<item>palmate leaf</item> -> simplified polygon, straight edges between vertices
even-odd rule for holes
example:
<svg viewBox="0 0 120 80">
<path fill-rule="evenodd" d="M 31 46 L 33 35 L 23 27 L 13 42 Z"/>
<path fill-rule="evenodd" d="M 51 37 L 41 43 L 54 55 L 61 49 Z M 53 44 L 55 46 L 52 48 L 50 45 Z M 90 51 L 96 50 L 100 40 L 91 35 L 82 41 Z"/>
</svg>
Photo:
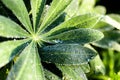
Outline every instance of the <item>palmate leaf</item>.
<svg viewBox="0 0 120 80">
<path fill-rule="evenodd" d="M 5 17 L 1 16 L 0 17 L 0 36 L 5 37 L 7 37 L 14 38 L 12 37 L 17 38 L 24 38 L 28 36 L 29 34 L 16 23 L 11 20 Z"/>
<path fill-rule="evenodd" d="M 20 55 L 19 57 L 12 68 L 7 78 L 7 80 L 32 80 L 30 79 L 35 80 L 45 80 L 43 76 L 44 74 L 43 75 L 43 70 L 41 64 L 39 56 L 37 51 L 36 44 L 32 42 L 31 44 L 26 47 Z"/>
<path fill-rule="evenodd" d="M 45 4 L 46 0 L 31 0 L 31 4 L 32 12 L 33 21 L 34 31 L 36 31 L 36 27 L 37 28 L 42 14 Z"/>
<path fill-rule="evenodd" d="M 47 36 L 47 40 L 49 40 L 49 42 L 54 43 L 78 43 L 82 44 L 91 42 L 99 40 L 102 38 L 103 38 L 104 35 L 102 35 L 104 34 L 99 31 L 93 29 L 85 28 L 87 29 L 81 28 L 78 29 L 76 29 L 64 32 L 54 36 L 48 37 Z"/>
<path fill-rule="evenodd" d="M 51 6 L 46 15 L 38 31 L 39 32 L 45 31 L 43 30 L 47 28 L 47 26 L 49 26 L 55 19 L 56 21 L 56 18 L 60 16 L 60 15 L 64 10 L 70 3 L 72 0 L 53 0 Z M 61 4 L 62 4 L 62 5 L 61 6 Z"/>
<path fill-rule="evenodd" d="M 20 51 L 26 46 L 25 43 L 29 40 L 17 40 L 15 41 L 9 41 L 0 43 L 0 68 L 10 62 L 15 56 L 16 55 L 19 53 L 20 53 Z"/>
<path fill-rule="evenodd" d="M 47 46 L 40 50 L 42 50 L 42 53 L 40 54 L 42 59 L 42 61 L 54 63 L 63 64 L 69 64 L 73 65 L 77 64 L 81 64 L 89 62 L 90 60 L 96 56 L 96 52 L 94 52 L 94 51 L 80 45 L 74 44 L 58 44 L 51 46 Z"/>
<path fill-rule="evenodd" d="M 2 0 L 3 3 L 13 12 L 20 21 L 29 32 L 32 32 L 32 28 L 31 24 L 27 10 L 23 1 L 24 0 Z"/>
<path fill-rule="evenodd" d="M 63 75 L 63 80 L 87 80 L 87 78 L 85 74 L 81 68 L 80 66 L 69 66 L 57 65 L 58 68 L 62 71 Z"/>
<path fill-rule="evenodd" d="M 62 23 L 49 31 L 49 32 L 43 35 L 48 35 L 46 36 L 57 34 L 65 31 L 70 29 L 77 28 L 90 28 L 94 27 L 95 24 L 99 21 L 102 16 L 101 15 L 91 14 L 84 14 L 86 15 L 82 15 L 74 17 L 68 20 L 63 23 Z"/>
</svg>

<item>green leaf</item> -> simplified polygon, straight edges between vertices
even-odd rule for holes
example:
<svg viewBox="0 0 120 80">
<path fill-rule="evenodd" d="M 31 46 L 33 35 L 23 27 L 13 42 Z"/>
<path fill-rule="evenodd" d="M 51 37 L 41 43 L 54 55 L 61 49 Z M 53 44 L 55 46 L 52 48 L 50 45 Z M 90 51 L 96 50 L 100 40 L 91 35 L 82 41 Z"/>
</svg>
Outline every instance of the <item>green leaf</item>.
<svg viewBox="0 0 120 80">
<path fill-rule="evenodd" d="M 12 11 L 20 21 L 29 32 L 32 32 L 32 28 L 29 17 L 27 10 L 23 1 L 24 0 L 2 0 L 3 3 L 11 10 L 12 10 Z"/>
<path fill-rule="evenodd" d="M 31 4 L 32 12 L 33 22 L 34 30 L 35 32 L 37 28 L 42 14 L 46 0 L 31 0 Z"/>
<path fill-rule="evenodd" d="M 90 67 L 88 63 L 86 64 L 84 64 L 80 65 L 81 69 L 85 72 L 83 73 L 89 73 L 90 71 Z"/>
<path fill-rule="evenodd" d="M 47 46 L 42 49 L 42 53 L 40 54 L 42 59 L 42 61 L 54 63 L 63 64 L 69 64 L 73 65 L 77 64 L 81 64 L 89 62 L 90 60 L 96 56 L 96 52 L 93 52 L 95 51 L 89 49 L 85 47 L 80 46 L 82 45 L 72 44 L 55 44 L 57 45 Z"/>
<path fill-rule="evenodd" d="M 0 16 L 0 36 L 5 37 L 9 37 L 14 38 L 12 37 L 19 38 L 24 38 L 28 36 L 29 34 L 17 24 L 11 20 L 2 16 Z"/>
<path fill-rule="evenodd" d="M 57 65 L 58 68 L 62 71 L 63 75 L 63 80 L 87 80 L 87 78 L 85 74 L 81 68 L 80 66 L 69 66 Z"/>
<path fill-rule="evenodd" d="M 80 12 L 77 14 L 84 14 L 88 13 L 93 12 L 93 10 L 96 0 L 82 0 L 82 3 L 81 4 L 78 12 Z"/>
<path fill-rule="evenodd" d="M 107 23 L 120 30 L 120 23 L 115 20 L 109 16 L 104 16 L 102 20 L 102 21 Z"/>
<path fill-rule="evenodd" d="M 51 6 L 46 15 L 38 31 L 39 32 L 40 32 L 44 31 L 47 27 L 48 26 L 55 20 L 56 20 L 56 18 L 60 16 L 60 15 L 70 3 L 72 0 L 53 0 Z"/>
<path fill-rule="evenodd" d="M 97 55 L 94 59 L 90 61 L 91 68 L 93 72 L 94 70 L 95 74 L 100 74 L 98 73 L 105 75 L 105 71 L 106 73 L 105 68 L 105 67 L 102 61 L 103 60 L 101 60 L 99 55 Z"/>
<path fill-rule="evenodd" d="M 43 76 L 43 71 L 42 66 L 40 60 L 39 54 L 38 54 L 36 46 L 34 43 L 32 43 L 26 47 L 20 55 L 19 57 L 12 68 L 7 78 L 7 80 L 32 80 L 30 79 L 35 80 L 45 80 Z"/>
<path fill-rule="evenodd" d="M 77 0 L 72 0 L 72 1 L 69 5 L 65 10 L 64 13 L 65 11 L 66 17 L 65 15 L 65 20 L 67 20 L 71 18 L 72 17 L 76 16 L 76 14 L 79 8 L 79 1 Z"/>
<path fill-rule="evenodd" d="M 94 11 L 97 13 L 102 14 L 106 14 L 106 8 L 103 6 L 97 5 L 99 6 L 94 7 Z"/>
<path fill-rule="evenodd" d="M 8 41 L 0 43 L 0 69 L 2 67 L 11 61 L 15 56 L 16 55 L 27 45 L 24 44 L 28 41 L 24 40 L 18 40 L 14 41 Z"/>
<path fill-rule="evenodd" d="M 81 28 L 80 29 L 76 29 L 64 32 L 54 36 L 47 37 L 47 41 L 48 40 L 53 43 L 78 43 L 82 44 L 91 42 L 99 40 L 102 38 L 103 38 L 104 34 L 103 36 L 103 33 L 97 30 L 86 28 L 87 29 Z"/>
<path fill-rule="evenodd" d="M 120 14 L 109 14 L 107 15 L 114 19 L 120 23 Z"/>
<path fill-rule="evenodd" d="M 101 39 L 103 40 L 97 41 L 93 43 L 92 44 L 98 47 L 100 47 L 106 49 L 110 49 L 118 51 L 120 51 L 120 44 L 117 42 L 113 40 L 106 38 Z"/>
<path fill-rule="evenodd" d="M 87 14 L 78 16 L 72 18 L 67 21 L 66 21 L 63 23 L 62 23 L 49 31 L 48 33 L 44 34 L 45 35 L 51 35 L 63 32 L 64 31 L 75 28 L 89 28 L 94 27 L 95 24 L 99 21 L 102 16 L 94 14 Z"/>
<path fill-rule="evenodd" d="M 58 76 L 51 72 L 45 69 L 44 71 L 46 80 L 61 80 Z"/>
</svg>

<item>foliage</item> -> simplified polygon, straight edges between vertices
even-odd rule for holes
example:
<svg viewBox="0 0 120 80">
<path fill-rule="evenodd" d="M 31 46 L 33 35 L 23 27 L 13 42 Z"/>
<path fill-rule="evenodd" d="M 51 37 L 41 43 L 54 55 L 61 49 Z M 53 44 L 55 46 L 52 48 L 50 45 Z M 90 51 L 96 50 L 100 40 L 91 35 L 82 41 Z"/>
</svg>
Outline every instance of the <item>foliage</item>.
<svg viewBox="0 0 120 80">
<path fill-rule="evenodd" d="M 107 48 L 111 48 L 116 50 L 119 51 L 119 49 L 115 48 L 119 46 L 118 42 L 119 42 L 119 31 L 114 28 L 120 29 L 119 25 L 120 25 L 117 21 L 111 18 L 111 17 L 116 18 L 113 14 L 113 16 L 109 15 L 104 15 L 106 10 L 103 6 L 98 6 L 94 7 L 95 3 L 96 3 L 95 0 L 53 0 L 51 4 L 47 5 L 45 4 L 46 0 L 30 0 L 30 4 L 31 8 L 30 12 L 28 13 L 29 9 L 26 6 L 23 0 L 1 0 L 2 3 L 9 9 L 10 9 L 17 19 L 17 21 L 13 21 L 13 20 L 3 16 L 0 16 L 0 34 L 1 38 L 3 38 L 7 39 L 0 43 L 0 66 L 1 68 L 11 62 L 14 62 L 10 71 L 7 77 L 7 80 L 28 80 L 32 78 L 34 80 L 72 80 L 87 80 L 86 74 L 84 73 L 88 73 L 91 69 L 97 73 L 101 73 L 105 74 L 105 68 L 96 50 L 91 46 L 89 45 L 91 44 L 98 47 Z M 58 69 L 56 73 L 53 69 L 49 69 L 48 64 L 51 68 L 54 64 L 54 69 Z M 109 30 L 105 30 L 107 24 L 109 24 L 113 26 L 108 26 Z M 116 46 L 112 45 L 112 47 L 107 44 L 111 44 L 111 42 L 112 42 L 118 46 Z M 112 31 L 113 35 L 109 35 Z M 117 37 L 114 37 L 114 35 L 118 35 Z M 100 9 L 103 12 L 99 12 Z M 88 64 L 90 61 L 90 65 Z M 115 29 L 115 31 L 112 30 Z M 89 8 L 88 6 L 89 3 Z"/>
</svg>

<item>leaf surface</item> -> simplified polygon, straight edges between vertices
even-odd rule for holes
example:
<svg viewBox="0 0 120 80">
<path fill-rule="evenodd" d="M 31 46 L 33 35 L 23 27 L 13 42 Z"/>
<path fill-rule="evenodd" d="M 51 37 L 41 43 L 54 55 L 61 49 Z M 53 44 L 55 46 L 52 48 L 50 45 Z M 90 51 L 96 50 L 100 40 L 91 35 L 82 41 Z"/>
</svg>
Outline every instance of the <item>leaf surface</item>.
<svg viewBox="0 0 120 80">
<path fill-rule="evenodd" d="M 43 30 L 47 28 L 47 26 L 49 26 L 55 19 L 56 21 L 56 18 L 60 16 L 61 12 L 62 14 L 63 12 L 68 5 L 69 5 L 72 0 L 53 0 L 51 4 L 51 6 L 46 15 L 38 31 L 38 32 L 41 31 L 45 31 Z"/>
<path fill-rule="evenodd" d="M 79 28 L 90 28 L 94 27 L 95 24 L 99 21 L 102 16 L 94 14 L 84 14 L 86 15 L 82 15 L 74 17 L 68 20 L 63 23 L 62 23 L 49 31 L 48 33 L 44 34 L 45 35 L 52 35 L 60 33 L 70 29 Z"/>
<path fill-rule="evenodd" d="M 103 34 L 103 33 L 97 30 L 91 29 L 89 29 L 85 28 L 87 29 L 81 28 L 80 29 L 76 29 L 64 32 L 54 36 L 48 37 L 47 36 L 48 40 L 49 40 L 53 43 L 78 43 L 82 44 L 91 42 L 96 41 L 102 39 L 104 35 Z"/>
<path fill-rule="evenodd" d="M 28 36 L 29 34 L 16 23 L 9 19 L 2 16 L 0 16 L 0 36 L 5 37 L 6 37 L 10 38 L 8 37 L 13 38 L 13 37 L 16 38 L 24 38 Z"/>
<path fill-rule="evenodd" d="M 63 75 L 63 80 L 87 80 L 87 78 L 85 74 L 81 68 L 80 66 L 69 66 L 57 65 L 58 68 L 62 71 Z"/>
<path fill-rule="evenodd" d="M 27 42 L 26 40 L 17 40 L 15 41 L 8 41 L 0 43 L 0 68 L 10 62 L 15 56 L 16 55 L 27 45 L 23 44 Z"/>
<path fill-rule="evenodd" d="M 32 13 L 33 21 L 34 31 L 36 31 L 37 27 L 38 27 L 41 16 L 43 11 L 46 0 L 31 0 Z"/>
<path fill-rule="evenodd" d="M 32 28 L 31 24 L 27 10 L 23 1 L 24 0 L 2 0 L 3 3 L 14 13 L 19 20 L 29 32 L 32 32 Z"/>
<path fill-rule="evenodd" d="M 36 45 L 33 43 L 32 43 L 26 47 L 20 55 L 16 62 L 12 68 L 7 78 L 7 80 L 32 80 L 30 79 L 35 80 L 44 80 L 43 74 L 43 70 L 41 64 L 39 55 L 37 51 Z"/>
<path fill-rule="evenodd" d="M 42 53 L 40 54 L 42 59 L 42 61 L 54 63 L 63 64 L 69 64 L 73 65 L 86 63 L 90 61 L 90 60 L 96 56 L 96 52 L 94 52 L 94 51 L 87 48 L 80 46 L 82 45 L 72 44 L 58 44 L 54 45 L 45 47 L 42 49 Z"/>
</svg>

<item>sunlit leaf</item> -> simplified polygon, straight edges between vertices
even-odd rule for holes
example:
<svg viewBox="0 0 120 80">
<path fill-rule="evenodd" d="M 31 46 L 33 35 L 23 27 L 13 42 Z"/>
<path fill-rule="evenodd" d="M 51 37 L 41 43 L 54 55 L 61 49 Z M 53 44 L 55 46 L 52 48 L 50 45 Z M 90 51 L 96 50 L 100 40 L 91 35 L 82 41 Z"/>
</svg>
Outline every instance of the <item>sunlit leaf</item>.
<svg viewBox="0 0 120 80">
<path fill-rule="evenodd" d="M 78 12 L 80 13 L 78 14 L 84 14 L 88 13 L 93 12 L 93 10 L 96 0 L 82 0 L 82 3 L 81 4 Z"/>
<path fill-rule="evenodd" d="M 50 40 L 50 42 L 57 43 L 78 43 L 82 44 L 91 42 L 99 40 L 102 38 L 103 38 L 104 34 L 103 36 L 102 32 L 92 29 L 89 29 L 85 28 L 87 29 L 81 28 L 80 29 L 76 29 L 64 32 L 54 36 L 48 37 L 47 36 L 47 40 Z"/>
<path fill-rule="evenodd" d="M 102 21 L 107 23 L 118 29 L 120 29 L 120 23 L 115 20 L 112 18 L 108 16 L 104 16 L 102 20 Z"/>
<path fill-rule="evenodd" d="M 58 68 L 62 71 L 63 75 L 63 80 L 87 80 L 87 78 L 85 74 L 81 68 L 80 66 L 69 66 L 57 65 Z"/>
<path fill-rule="evenodd" d="M 106 14 L 106 8 L 103 6 L 97 5 L 99 6 L 94 7 L 94 11 L 97 13 L 102 14 Z"/>
<path fill-rule="evenodd" d="M 42 49 L 42 53 L 40 54 L 42 59 L 42 61 L 54 63 L 63 64 L 70 64 L 74 65 L 77 64 L 81 64 L 89 62 L 90 60 L 96 56 L 96 52 L 94 52 L 94 51 L 80 45 L 74 44 L 58 44 L 51 46 L 47 46 Z"/>
<path fill-rule="evenodd" d="M 42 14 L 46 0 L 31 0 L 31 4 L 32 10 L 33 21 L 34 31 L 36 31 L 36 27 L 37 28 Z"/>
<path fill-rule="evenodd" d="M 19 38 L 24 38 L 28 36 L 28 33 L 23 29 L 16 23 L 9 19 L 2 16 L 0 16 L 0 36 L 4 37 L 8 37 L 9 39 L 9 37 L 14 38 L 12 37 Z"/>
<path fill-rule="evenodd" d="M 55 19 L 56 21 L 56 18 L 60 16 L 60 15 L 64 10 L 70 3 L 72 0 L 53 0 L 51 4 L 51 6 L 46 15 L 38 31 L 38 32 L 41 31 L 42 31 L 48 27 L 46 26 L 49 26 Z"/>
<path fill-rule="evenodd" d="M 1 0 L 11 11 L 12 9 L 12 11 L 20 21 L 24 26 L 27 30 L 31 32 L 32 31 L 32 27 L 30 21 L 28 13 L 24 3 L 23 0 Z"/>
<path fill-rule="evenodd" d="M 37 51 L 36 45 L 33 43 L 32 43 L 26 47 L 20 55 L 19 57 L 12 68 L 7 78 L 7 80 L 31 80 L 29 79 L 38 80 L 45 80 L 43 76 L 43 70 L 41 64 L 39 55 Z"/>
<path fill-rule="evenodd" d="M 15 41 L 9 41 L 0 43 L 0 68 L 10 62 L 15 56 L 16 55 L 21 52 L 21 50 L 27 45 L 23 44 L 26 43 L 26 40 L 17 40 Z"/>
<path fill-rule="evenodd" d="M 86 15 L 82 15 L 74 17 L 68 20 L 63 23 L 62 23 L 49 31 L 48 33 L 44 34 L 45 35 L 51 35 L 66 31 L 67 30 L 77 28 L 89 28 L 94 27 L 95 24 L 99 21 L 102 16 L 94 14 L 84 14 Z"/>
</svg>

